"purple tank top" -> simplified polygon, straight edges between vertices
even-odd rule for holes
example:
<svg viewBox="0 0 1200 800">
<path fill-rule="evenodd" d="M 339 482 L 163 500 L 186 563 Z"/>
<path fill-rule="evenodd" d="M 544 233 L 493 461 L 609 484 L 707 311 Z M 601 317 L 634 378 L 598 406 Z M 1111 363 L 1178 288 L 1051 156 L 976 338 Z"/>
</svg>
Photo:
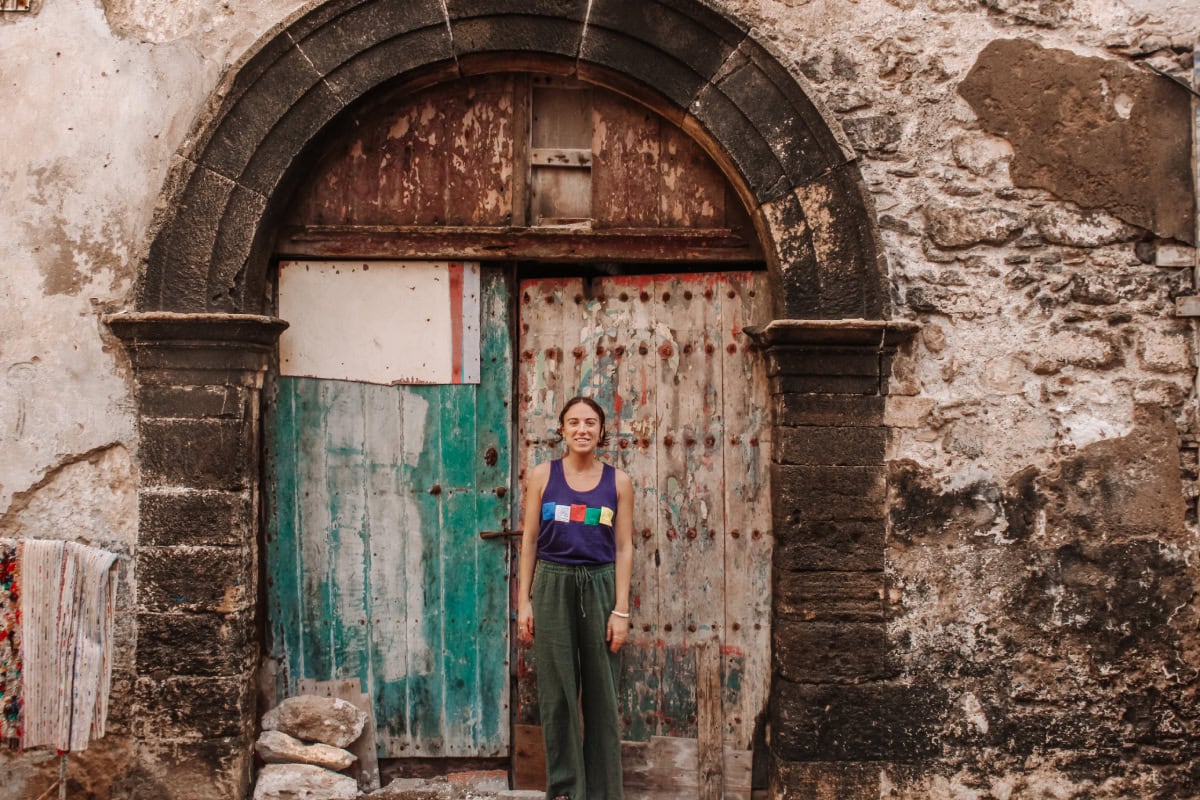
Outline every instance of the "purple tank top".
<svg viewBox="0 0 1200 800">
<path fill-rule="evenodd" d="M 615 559 L 615 542 L 614 527 L 617 504 L 616 469 L 604 463 L 601 477 L 596 487 L 586 492 L 575 491 L 566 483 L 561 460 L 555 460 L 550 463 L 550 474 L 542 496 L 541 518 L 537 544 L 537 559 L 569 565 L 614 563 Z"/>
</svg>

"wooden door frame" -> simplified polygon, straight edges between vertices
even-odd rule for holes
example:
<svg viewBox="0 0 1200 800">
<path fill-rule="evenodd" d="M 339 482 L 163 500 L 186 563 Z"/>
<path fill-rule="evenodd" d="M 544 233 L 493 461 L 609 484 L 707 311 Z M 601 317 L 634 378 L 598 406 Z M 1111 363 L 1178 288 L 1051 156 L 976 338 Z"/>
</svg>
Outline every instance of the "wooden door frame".
<svg viewBox="0 0 1200 800">
<path fill-rule="evenodd" d="M 164 187 L 133 309 L 105 319 L 129 353 L 140 445 L 136 716 L 139 770 L 159 776 L 159 797 L 243 798 L 251 775 L 249 743 L 257 724 L 254 687 L 261 640 L 261 603 L 256 585 L 260 520 L 259 392 L 282 321 L 266 315 L 269 260 L 279 215 L 320 133 L 352 104 L 385 85 L 419 87 L 483 72 L 521 69 L 575 77 L 625 94 L 682 127 L 713 157 L 750 210 L 772 276 L 775 320 L 758 335 L 770 368 L 775 449 L 772 471 L 775 561 L 773 676 L 770 705 L 772 790 L 778 793 L 822 787 L 842 797 L 878 796 L 879 764 L 933 756 L 932 725 L 946 702 L 934 678 L 901 684 L 890 666 L 882 600 L 848 621 L 837 600 L 884 595 L 886 396 L 891 354 L 914 332 L 914 325 L 893 321 L 874 214 L 854 156 L 837 122 L 824 113 L 804 84 L 745 23 L 698 0 L 535 0 L 517 7 L 505 0 L 335 0 L 306 7 L 263 37 L 222 79 L 173 164 Z"/>
</svg>

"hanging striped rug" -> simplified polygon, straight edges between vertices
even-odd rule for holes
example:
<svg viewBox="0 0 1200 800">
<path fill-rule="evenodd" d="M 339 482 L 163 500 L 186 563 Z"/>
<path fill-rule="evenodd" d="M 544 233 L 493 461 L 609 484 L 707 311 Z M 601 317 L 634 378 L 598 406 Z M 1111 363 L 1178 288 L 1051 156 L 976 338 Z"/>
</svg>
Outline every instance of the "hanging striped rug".
<svg viewBox="0 0 1200 800">
<path fill-rule="evenodd" d="M 19 557 L 22 590 L 19 597 L 21 659 L 23 663 L 23 718 L 21 746 L 25 748 L 48 746 L 63 751 L 85 750 L 90 739 L 104 736 L 111 682 L 111 654 L 114 612 L 118 579 L 115 568 L 118 557 L 113 553 L 72 542 L 22 539 Z"/>
<path fill-rule="evenodd" d="M 22 710 L 20 642 L 20 607 L 19 550 L 17 541 L 0 539 L 0 743 L 14 748 L 20 745 Z"/>
</svg>

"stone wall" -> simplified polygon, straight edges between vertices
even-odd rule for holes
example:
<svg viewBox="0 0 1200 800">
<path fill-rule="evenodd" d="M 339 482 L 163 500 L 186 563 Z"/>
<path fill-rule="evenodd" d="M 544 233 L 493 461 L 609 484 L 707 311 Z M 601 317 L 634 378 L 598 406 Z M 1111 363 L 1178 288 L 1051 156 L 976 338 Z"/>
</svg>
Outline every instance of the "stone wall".
<svg viewBox="0 0 1200 800">
<path fill-rule="evenodd" d="M 835 690 L 838 672 L 790 674 L 816 652 L 794 625 L 776 629 L 779 662 L 799 688 L 776 708 L 777 742 L 789 755 L 778 781 L 781 797 L 819 796 L 830 773 L 861 797 L 1179 797 L 1197 783 L 1197 547 L 1192 485 L 1197 476 L 1193 325 L 1172 315 L 1175 297 L 1192 293 L 1186 93 L 1138 62 L 1183 76 L 1200 29 L 1200 7 L 1170 0 L 1127 6 L 1095 0 L 731 0 L 719 6 L 749 22 L 802 79 L 858 151 L 884 246 L 897 318 L 921 323 L 921 332 L 893 363 L 886 404 L 865 416 L 872 437 L 888 433 L 886 548 L 882 560 L 854 561 L 855 530 L 834 531 L 781 567 L 781 579 L 849 601 L 822 611 L 832 631 L 871 635 L 873 685 Z M 7 302 L 0 326 L 5 378 L 0 384 L 0 535 L 76 538 L 123 553 L 120 630 L 110 736 L 72 761 L 72 797 L 133 797 L 171 775 L 172 747 L 186 747 L 190 731 L 149 758 L 133 756 L 133 734 L 159 724 L 132 713 L 174 656 L 153 651 L 153 623 L 162 621 L 153 587 L 169 587 L 176 542 L 147 538 L 171 530 L 170 509 L 137 506 L 137 488 L 165 478 L 153 460 L 154 437 L 137 431 L 134 367 L 100 316 L 131 308 L 161 189 L 179 149 L 221 75 L 257 38 L 299 8 L 297 0 L 221 4 L 159 0 L 34 0 L 32 12 L 0 14 L 6 147 L 1 149 L 0 284 Z M 0 798 L 34 798 L 52 783 L 58 766 L 50 755 L 0 753 Z M 194 653 L 204 683 L 197 696 L 248 665 L 207 665 Z M 827 584 L 796 577 L 820 562 Z M 186 614 L 219 614 L 223 596 Z M 834 431 L 851 451 L 874 446 Z M 241 409 L 254 390 L 238 377 Z M 822 773 L 804 761 L 843 763 Z M 198 424 L 232 425 L 219 413 Z M 813 423 L 799 412 L 781 425 Z M 880 717 L 895 724 L 873 737 Z M 164 436 L 190 423 L 165 423 Z"/>
<path fill-rule="evenodd" d="M 852 763 L 890 753 L 891 764 L 846 764 L 838 781 L 796 775 L 797 798 L 852 785 L 865 795 L 914 798 L 1101 797 L 1183 797 L 1194 792 L 1197 730 L 1196 535 L 1191 486 L 1195 479 L 1193 326 L 1173 316 L 1175 297 L 1190 293 L 1195 200 L 1189 190 L 1188 94 L 1137 64 L 1140 60 L 1186 78 L 1197 31 L 1197 13 L 1168 5 L 1125 16 L 1091 3 L 934 3 L 854 4 L 851 18 L 819 11 L 834 4 L 741 4 L 740 9 L 787 49 L 858 149 L 882 228 L 898 317 L 920 322 L 922 331 L 894 365 L 885 419 L 891 429 L 885 603 L 888 654 L 865 711 L 855 714 L 845 692 L 827 690 L 791 718 L 809 726 L 809 742 Z M 861 606 L 843 605 L 844 636 L 856 636 Z"/>
</svg>

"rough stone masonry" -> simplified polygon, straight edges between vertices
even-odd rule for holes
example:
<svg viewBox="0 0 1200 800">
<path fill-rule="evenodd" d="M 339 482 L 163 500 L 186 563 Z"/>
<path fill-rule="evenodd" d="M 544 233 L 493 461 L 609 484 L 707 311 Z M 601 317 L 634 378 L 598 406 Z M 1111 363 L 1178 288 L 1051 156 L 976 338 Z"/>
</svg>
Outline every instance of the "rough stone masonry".
<svg viewBox="0 0 1200 800">
<path fill-rule="evenodd" d="M 793 74 L 851 150 L 872 204 L 894 319 L 920 328 L 886 365 L 886 395 L 856 400 L 857 418 L 829 414 L 824 392 L 777 400 L 775 695 L 770 715 L 771 797 L 1012 798 L 1185 798 L 1200 786 L 1200 636 L 1198 628 L 1196 325 L 1174 313 L 1176 298 L 1192 295 L 1196 206 L 1190 152 L 1191 95 L 1149 66 L 1188 82 L 1200 28 L 1200 6 L 1181 0 L 713 0 L 712 9 L 741 23 Z M 129 355 L 102 316 L 136 308 L 140 276 L 190 134 L 225 74 L 262 35 L 318 3 L 175 0 L 33 0 L 29 12 L 0 12 L 5 147 L 0 149 L 0 287 L 7 302 L 0 318 L 0 536 L 73 538 L 130 555 L 123 568 L 110 735 L 70 759 L 71 798 L 234 797 L 248 785 L 258 631 L 253 486 L 225 479 L 223 454 L 256 472 L 255 362 L 201 380 L 191 375 L 138 385 Z M 801 479 L 817 456 L 824 465 L 886 464 L 885 513 L 827 527 L 799 519 L 820 488 Z M 58 776 L 54 754 L 0 752 L 0 799 L 25 800 L 44 794 Z M 801 222 L 819 230 L 828 199 L 810 195 Z M 830 426 L 816 456 L 809 426 Z M 199 475 L 201 489 L 176 490 Z"/>
</svg>

